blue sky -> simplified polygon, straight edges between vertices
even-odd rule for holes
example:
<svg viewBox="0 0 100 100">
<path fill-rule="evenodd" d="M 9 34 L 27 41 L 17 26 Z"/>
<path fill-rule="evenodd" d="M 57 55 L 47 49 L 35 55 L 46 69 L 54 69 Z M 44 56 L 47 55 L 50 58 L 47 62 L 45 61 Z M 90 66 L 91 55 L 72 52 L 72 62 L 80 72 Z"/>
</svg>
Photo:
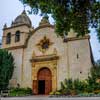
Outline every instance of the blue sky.
<svg viewBox="0 0 100 100">
<path fill-rule="evenodd" d="M 22 12 L 24 8 L 20 1 L 18 0 L 0 0 L 0 40 L 1 38 L 3 33 L 2 30 L 4 24 L 7 23 L 7 26 L 10 26 L 11 22 Z M 91 40 L 90 38 L 93 54 L 95 60 L 96 60 L 100 59 L 100 44 L 97 39 L 96 34 L 97 33 L 93 30 L 92 29 L 90 36 L 91 34 Z M 37 27 L 41 19 L 42 18 L 38 15 L 29 15 L 30 18 L 32 22 L 32 25 L 35 27 Z M 53 19 L 51 18 L 49 18 L 50 22 L 53 23 Z M 26 10 L 26 12 L 28 8 L 29 10 L 29 7 L 27 7 Z"/>
</svg>

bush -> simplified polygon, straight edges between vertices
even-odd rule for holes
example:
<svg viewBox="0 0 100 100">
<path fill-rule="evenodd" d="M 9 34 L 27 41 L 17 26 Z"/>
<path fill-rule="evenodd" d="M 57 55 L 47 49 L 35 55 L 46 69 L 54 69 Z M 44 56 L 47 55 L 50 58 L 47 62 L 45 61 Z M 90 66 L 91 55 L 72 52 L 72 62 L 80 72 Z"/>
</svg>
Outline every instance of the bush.
<svg viewBox="0 0 100 100">
<path fill-rule="evenodd" d="M 99 94 L 100 92 L 100 90 L 96 90 L 92 92 L 95 94 Z"/>
<path fill-rule="evenodd" d="M 48 94 L 52 95 L 55 95 L 55 92 L 51 92 Z"/>
<path fill-rule="evenodd" d="M 83 93 L 85 90 L 86 92 L 87 84 L 85 81 L 81 81 L 78 79 L 74 80 L 70 79 L 67 80 L 66 78 L 63 83 L 62 81 L 61 83 L 61 88 L 59 92 L 61 92 L 62 95 L 76 95 L 80 93 Z"/>
<path fill-rule="evenodd" d="M 66 95 L 72 95 L 87 96 L 100 95 L 100 65 L 96 66 L 95 66 L 91 68 L 90 72 L 90 76 L 87 77 L 89 78 L 85 79 L 87 80 L 81 81 L 78 79 L 73 80 L 71 79 L 66 79 L 62 82 L 61 83 L 61 88 L 58 92 L 58 90 L 54 92 L 53 91 L 53 96 L 55 93 L 55 95 L 59 94 Z"/>
<path fill-rule="evenodd" d="M 56 93 L 55 91 L 55 95 L 61 95 L 61 93 L 57 91 Z"/>
<path fill-rule="evenodd" d="M 14 88 L 10 90 L 9 95 L 10 96 L 22 96 L 31 95 L 32 93 L 32 89 L 30 88 Z"/>
</svg>

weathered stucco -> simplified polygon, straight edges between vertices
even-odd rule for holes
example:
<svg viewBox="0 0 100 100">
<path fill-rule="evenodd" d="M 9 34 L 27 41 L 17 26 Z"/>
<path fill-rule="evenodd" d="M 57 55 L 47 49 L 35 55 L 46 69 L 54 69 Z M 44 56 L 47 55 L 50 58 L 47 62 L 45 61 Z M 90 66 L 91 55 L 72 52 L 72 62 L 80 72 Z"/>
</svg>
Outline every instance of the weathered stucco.
<svg viewBox="0 0 100 100">
<path fill-rule="evenodd" d="M 89 40 L 89 36 L 87 36 L 76 38 L 75 35 L 71 29 L 71 33 L 68 37 L 66 42 L 64 42 L 62 38 L 57 36 L 54 30 L 54 26 L 50 27 L 45 25 L 45 27 L 43 27 L 44 24 L 41 26 L 35 30 L 31 28 L 31 32 L 32 31 L 29 37 L 28 36 L 29 33 L 28 33 L 30 29 L 26 26 L 25 25 L 23 26 L 11 28 L 4 30 L 3 39 L 3 43 L 2 48 L 7 48 L 13 55 L 15 59 L 15 63 L 16 69 L 15 67 L 14 73 L 12 79 L 16 79 L 17 81 L 17 83 L 19 83 L 21 87 L 28 87 L 32 88 L 33 80 L 36 80 L 37 78 L 37 74 L 39 69 L 43 67 L 46 67 L 50 69 L 52 73 L 52 85 L 53 83 L 52 89 L 53 91 L 59 88 L 60 88 L 60 83 L 66 78 L 70 78 L 74 79 L 78 78 L 82 79 L 82 80 L 87 78 L 91 65 L 92 67 Z M 45 36 L 50 41 L 51 45 L 49 45 L 49 48 L 43 52 L 39 49 L 42 48 L 37 45 L 38 44 L 44 39 Z M 15 43 L 14 33 L 18 30 L 22 31 L 21 32 L 21 37 L 20 42 Z M 12 40 L 10 45 L 6 44 L 6 36 L 8 32 L 11 32 L 12 36 Z M 40 61 L 36 62 L 34 59 L 38 59 Z M 50 59 L 48 58 L 50 57 L 54 58 L 50 60 Z M 21 45 L 25 45 L 22 47 L 20 47 Z M 58 57 L 56 60 L 55 57 Z M 16 46 L 20 46 L 17 48 Z M 32 61 L 33 58 L 34 61 Z M 40 60 L 43 59 L 43 61 Z M 13 48 L 10 47 L 15 47 Z"/>
</svg>

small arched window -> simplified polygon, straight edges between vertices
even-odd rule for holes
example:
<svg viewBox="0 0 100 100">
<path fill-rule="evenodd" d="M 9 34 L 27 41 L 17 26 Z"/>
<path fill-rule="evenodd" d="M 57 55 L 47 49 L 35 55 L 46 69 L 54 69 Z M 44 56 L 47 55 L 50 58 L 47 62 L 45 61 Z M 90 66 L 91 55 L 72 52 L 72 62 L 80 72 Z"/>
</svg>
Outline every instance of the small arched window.
<svg viewBox="0 0 100 100">
<path fill-rule="evenodd" d="M 7 35 L 6 40 L 6 44 L 10 44 L 11 42 L 11 34 L 10 31 Z"/>
<path fill-rule="evenodd" d="M 19 42 L 20 40 L 20 31 L 16 31 L 15 36 L 15 42 Z"/>
</svg>

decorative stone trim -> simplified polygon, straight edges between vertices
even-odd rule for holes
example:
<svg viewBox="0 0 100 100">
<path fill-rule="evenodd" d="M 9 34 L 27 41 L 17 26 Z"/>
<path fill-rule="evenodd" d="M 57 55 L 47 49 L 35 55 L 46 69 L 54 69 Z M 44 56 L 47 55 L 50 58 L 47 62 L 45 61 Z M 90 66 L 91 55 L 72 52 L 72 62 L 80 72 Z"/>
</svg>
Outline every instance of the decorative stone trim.
<svg viewBox="0 0 100 100">
<path fill-rule="evenodd" d="M 45 36 L 44 35 L 43 39 L 40 40 L 38 44 L 36 44 L 41 52 L 44 53 L 46 52 L 53 43 L 54 42 L 49 41 L 51 40 Z"/>
<path fill-rule="evenodd" d="M 37 79 L 37 75 L 40 69 L 45 67 L 46 68 L 47 68 L 51 71 L 52 75 L 52 91 L 56 91 L 57 89 L 57 62 L 59 58 L 59 56 L 57 56 L 57 53 L 56 49 L 53 51 L 56 51 L 56 53 L 54 52 L 55 53 L 50 55 L 36 56 L 33 50 L 32 59 L 29 61 L 31 61 L 32 69 L 32 77 L 33 85 L 37 85 L 38 84 L 34 84 L 38 81 Z M 33 87 L 33 91 L 37 92 L 34 90 L 34 89 Z"/>
<path fill-rule="evenodd" d="M 50 61 L 38 62 L 39 63 L 34 62 L 36 63 L 32 62 L 32 82 L 33 80 L 37 81 L 37 75 L 40 69 L 44 68 L 44 67 L 49 69 L 51 71 L 52 75 L 52 91 L 56 91 L 57 89 L 57 61 L 53 60 L 55 61 Z M 34 92 L 34 87 L 33 90 Z M 33 84 L 34 84 L 34 83 L 33 82 Z"/>
<path fill-rule="evenodd" d="M 62 41 L 64 42 L 72 41 L 85 39 L 90 39 L 90 38 L 89 34 L 88 36 L 78 37 L 67 38 Z"/>
<path fill-rule="evenodd" d="M 16 46 L 4 48 L 2 49 L 12 50 L 16 49 L 25 48 L 25 46 L 23 45 L 19 46 Z"/>
<path fill-rule="evenodd" d="M 17 27 L 23 26 L 24 25 L 30 28 L 30 26 L 26 24 L 22 24 L 18 25 L 5 28 L 2 29 L 5 30 L 11 29 Z"/>
<path fill-rule="evenodd" d="M 38 27 L 32 31 L 31 31 L 29 36 L 28 37 L 25 42 L 25 46 L 27 47 L 28 42 L 31 36 L 38 30 L 42 28 L 44 28 L 49 27 L 54 28 L 54 25 L 52 25 L 46 24 L 48 25 L 43 25 Z"/>
<path fill-rule="evenodd" d="M 55 55 L 46 55 L 44 56 L 37 56 L 31 59 L 30 61 L 33 62 L 41 62 L 45 61 L 58 60 L 59 58 L 59 56 Z"/>
</svg>

